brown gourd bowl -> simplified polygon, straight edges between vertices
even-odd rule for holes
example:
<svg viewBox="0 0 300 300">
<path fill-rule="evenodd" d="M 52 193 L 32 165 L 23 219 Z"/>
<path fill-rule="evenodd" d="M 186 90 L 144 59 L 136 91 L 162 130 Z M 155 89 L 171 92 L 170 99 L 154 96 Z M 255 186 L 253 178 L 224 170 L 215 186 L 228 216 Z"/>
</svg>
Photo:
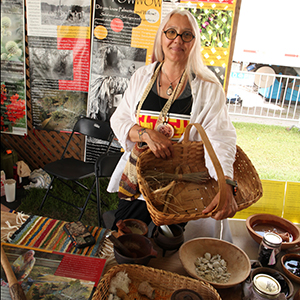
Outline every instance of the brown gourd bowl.
<svg viewBox="0 0 300 300">
<path fill-rule="evenodd" d="M 182 265 L 189 275 L 197 279 L 202 280 L 210 284 L 216 288 L 219 289 L 229 288 L 238 284 L 244 281 L 249 276 L 251 269 L 251 265 L 250 260 L 245 252 L 237 246 L 233 244 L 226 241 L 213 238 L 196 238 L 186 242 L 180 247 L 179 251 L 179 255 Z M 231 275 L 228 282 L 224 283 L 218 283 L 211 281 L 205 280 L 205 278 L 198 276 L 196 272 L 195 262 L 198 257 L 202 257 L 208 252 L 213 256 L 217 254 L 221 255 L 221 258 L 225 260 L 227 264 L 227 270 Z"/>
<path fill-rule="evenodd" d="M 255 229 L 256 228 L 265 226 L 267 228 L 271 228 L 273 227 L 283 232 L 288 232 L 292 237 L 292 241 L 288 242 L 283 242 L 281 248 L 283 250 L 291 248 L 296 246 L 300 241 L 300 229 L 296 225 L 289 221 L 283 218 L 270 214 L 256 214 L 249 216 L 246 220 L 246 226 L 249 233 L 252 238 L 258 243 L 262 242 L 263 235 L 258 233 Z"/>
<path fill-rule="evenodd" d="M 290 279 L 295 282 L 299 284 L 300 284 L 300 277 L 294 274 L 285 267 L 285 263 L 290 260 L 294 260 L 298 262 L 300 265 L 300 254 L 290 253 L 288 254 L 286 254 L 281 257 L 281 264 L 283 271 L 287 276 Z"/>
<path fill-rule="evenodd" d="M 134 231 L 131 233 L 135 233 L 140 234 L 144 236 L 147 236 L 148 232 L 148 227 L 146 223 L 140 220 L 136 219 L 125 219 L 123 221 L 127 227 Z M 118 236 L 124 235 L 125 233 L 119 229 L 118 232 Z M 136 233 L 138 232 L 134 230 L 137 230 L 141 233 Z"/>
</svg>

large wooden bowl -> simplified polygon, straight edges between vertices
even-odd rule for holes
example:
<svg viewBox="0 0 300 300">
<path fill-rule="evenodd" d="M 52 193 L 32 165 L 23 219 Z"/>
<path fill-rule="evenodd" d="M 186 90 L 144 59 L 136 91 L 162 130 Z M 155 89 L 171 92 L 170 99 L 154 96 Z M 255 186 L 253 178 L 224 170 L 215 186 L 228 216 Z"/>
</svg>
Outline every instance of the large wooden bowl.
<svg viewBox="0 0 300 300">
<path fill-rule="evenodd" d="M 244 251 L 235 245 L 223 240 L 212 238 L 196 238 L 186 242 L 180 247 L 179 252 L 179 256 L 182 264 L 185 269 L 189 275 L 195 278 L 200 279 L 212 285 L 216 288 L 228 288 L 236 285 L 244 281 L 248 276 L 250 274 L 251 268 L 250 260 Z M 206 252 L 210 252 L 212 256 L 218 254 L 227 262 L 227 270 L 231 275 L 227 283 L 218 283 L 206 280 L 202 277 L 198 276 L 196 272 L 195 262 L 198 257 L 203 257 Z"/>
<path fill-rule="evenodd" d="M 268 231 L 269 228 L 275 228 L 280 231 L 280 233 L 288 232 L 292 236 L 292 240 L 289 242 L 283 242 L 281 248 L 283 250 L 291 248 L 297 245 L 300 241 L 300 229 L 296 225 L 289 221 L 283 218 L 270 214 L 256 214 L 249 216 L 246 220 L 246 226 L 249 233 L 254 240 L 258 243 L 262 242 L 263 235 L 262 231 L 256 229 L 265 227 Z"/>
</svg>

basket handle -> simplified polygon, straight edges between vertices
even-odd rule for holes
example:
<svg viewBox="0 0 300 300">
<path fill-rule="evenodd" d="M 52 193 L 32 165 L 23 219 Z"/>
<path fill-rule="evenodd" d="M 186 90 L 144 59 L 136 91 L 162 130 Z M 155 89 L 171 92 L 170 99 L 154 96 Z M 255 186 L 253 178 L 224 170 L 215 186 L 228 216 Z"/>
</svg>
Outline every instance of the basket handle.
<svg viewBox="0 0 300 300">
<path fill-rule="evenodd" d="M 203 143 L 211 159 L 217 174 L 218 179 L 218 183 L 220 196 L 219 201 L 217 205 L 213 211 L 209 214 L 207 215 L 211 215 L 218 211 L 219 208 L 222 208 L 225 202 L 226 192 L 226 182 L 223 170 L 220 163 L 218 158 L 205 131 L 201 125 L 202 124 L 196 123 L 190 123 L 186 128 L 184 135 L 183 142 L 183 143 L 187 143 L 189 140 L 189 136 L 190 130 L 192 126 L 195 126 L 197 130 L 201 137 Z"/>
</svg>

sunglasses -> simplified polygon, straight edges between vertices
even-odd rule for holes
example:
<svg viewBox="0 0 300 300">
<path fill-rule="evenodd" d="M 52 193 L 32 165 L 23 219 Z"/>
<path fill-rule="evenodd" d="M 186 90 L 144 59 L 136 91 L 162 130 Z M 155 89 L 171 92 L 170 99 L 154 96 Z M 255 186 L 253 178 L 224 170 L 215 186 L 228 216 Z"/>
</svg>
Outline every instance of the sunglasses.
<svg viewBox="0 0 300 300">
<path fill-rule="evenodd" d="M 169 40 L 174 40 L 179 36 L 181 37 L 182 41 L 187 43 L 192 41 L 195 37 L 192 33 L 193 32 L 188 31 L 184 31 L 182 34 L 178 34 L 176 30 L 172 28 L 169 29 L 163 32 Z"/>
</svg>

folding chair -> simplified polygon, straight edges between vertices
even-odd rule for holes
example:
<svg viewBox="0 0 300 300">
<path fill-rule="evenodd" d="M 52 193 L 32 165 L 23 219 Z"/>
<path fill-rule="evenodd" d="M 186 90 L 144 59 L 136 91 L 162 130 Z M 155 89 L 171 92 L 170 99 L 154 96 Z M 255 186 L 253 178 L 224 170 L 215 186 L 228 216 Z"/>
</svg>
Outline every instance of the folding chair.
<svg viewBox="0 0 300 300">
<path fill-rule="evenodd" d="M 95 173 L 97 178 L 96 181 L 96 185 L 97 199 L 101 200 L 100 193 L 100 183 L 99 178 L 111 177 L 112 174 L 121 157 L 123 153 L 122 152 L 118 152 L 112 153 L 112 152 L 100 156 L 97 160 L 95 164 Z M 101 224 L 106 228 L 107 228 L 102 215 L 101 210 L 100 201 L 98 201 L 98 219 L 101 220 Z"/>
<path fill-rule="evenodd" d="M 68 152 L 68 148 L 74 134 L 79 133 L 84 135 L 87 137 L 91 137 L 102 140 L 107 142 L 106 150 L 104 154 L 98 155 L 101 157 L 105 157 L 108 152 L 114 137 L 114 135 L 110 127 L 109 122 L 102 121 L 85 117 L 81 117 L 76 123 L 70 136 L 62 155 L 60 159 L 45 165 L 43 169 L 49 174 L 52 175 L 52 179 L 41 204 L 39 208 L 41 210 L 48 196 L 50 196 L 74 207 L 80 211 L 80 215 L 78 220 L 81 220 L 89 200 L 90 199 L 96 202 L 91 196 L 97 182 L 97 189 L 99 185 L 98 181 L 100 176 L 96 176 L 95 169 L 95 162 L 92 163 L 79 160 L 72 157 L 68 158 L 64 157 Z M 66 201 L 53 193 L 51 190 L 55 179 L 58 179 L 67 186 L 72 189 L 73 192 L 81 195 L 78 190 L 73 187 L 78 185 L 79 187 L 89 192 L 82 207 Z M 100 201 L 101 201 L 105 204 L 100 197 L 98 189 L 96 192 L 97 197 L 98 219 L 99 226 L 101 226 Z M 88 187 L 78 181 L 89 177 L 95 177 L 91 187 Z M 105 164 L 109 165 L 109 159 Z M 114 169 L 114 165 L 110 167 Z M 69 184 L 73 182 L 76 184 Z"/>
</svg>

